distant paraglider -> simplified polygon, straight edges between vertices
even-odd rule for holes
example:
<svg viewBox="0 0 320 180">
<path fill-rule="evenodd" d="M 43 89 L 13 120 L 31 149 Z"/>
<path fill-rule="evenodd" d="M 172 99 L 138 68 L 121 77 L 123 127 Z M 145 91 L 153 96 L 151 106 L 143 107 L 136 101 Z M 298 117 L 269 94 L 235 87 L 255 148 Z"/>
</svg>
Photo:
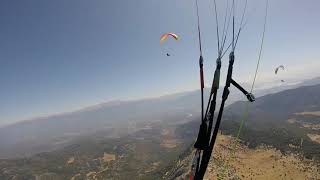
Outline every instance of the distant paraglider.
<svg viewBox="0 0 320 180">
<path fill-rule="evenodd" d="M 279 70 L 280 69 L 284 70 L 284 66 L 282 65 L 278 66 L 275 70 L 275 74 L 277 74 Z"/>
<path fill-rule="evenodd" d="M 284 70 L 285 69 L 283 65 L 279 65 L 279 66 L 275 68 L 275 74 L 277 75 L 279 70 L 281 69 Z M 282 78 L 281 81 L 283 84 L 285 82 Z"/>
<path fill-rule="evenodd" d="M 179 40 L 179 36 L 177 34 L 173 33 L 167 33 L 163 34 L 160 38 L 160 44 L 163 44 L 165 40 L 166 41 L 169 37 L 171 37 L 176 40 Z M 167 53 L 166 54 L 167 57 L 171 56 L 171 54 Z M 168 48 L 166 48 L 167 50 L 165 51 L 168 51 Z"/>
</svg>

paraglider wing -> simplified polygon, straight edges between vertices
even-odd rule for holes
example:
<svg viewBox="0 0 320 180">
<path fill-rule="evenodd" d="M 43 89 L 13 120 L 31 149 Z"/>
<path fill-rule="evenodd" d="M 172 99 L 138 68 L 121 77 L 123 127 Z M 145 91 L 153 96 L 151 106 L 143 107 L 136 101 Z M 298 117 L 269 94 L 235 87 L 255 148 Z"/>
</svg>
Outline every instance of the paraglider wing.
<svg viewBox="0 0 320 180">
<path fill-rule="evenodd" d="M 281 65 L 277 68 L 282 68 L 280 69 L 284 70 L 284 66 L 282 65 Z"/>
<path fill-rule="evenodd" d="M 173 33 L 166 33 L 162 35 L 160 39 L 160 44 L 161 44 L 170 36 L 174 38 L 176 40 L 180 39 L 179 38 L 178 35 L 177 35 Z"/>
<path fill-rule="evenodd" d="M 278 66 L 275 70 L 275 74 L 277 74 L 280 67 L 283 71 L 284 70 L 284 66 L 282 65 Z"/>
</svg>

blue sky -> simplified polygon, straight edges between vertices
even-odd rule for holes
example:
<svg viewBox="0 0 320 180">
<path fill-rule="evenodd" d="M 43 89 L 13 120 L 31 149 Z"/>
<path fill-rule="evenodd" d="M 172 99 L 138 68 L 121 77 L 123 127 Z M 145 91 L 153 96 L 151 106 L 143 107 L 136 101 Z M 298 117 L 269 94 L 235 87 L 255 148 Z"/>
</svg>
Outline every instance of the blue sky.
<svg viewBox="0 0 320 180">
<path fill-rule="evenodd" d="M 82 0 L 39 0 L 21 1 L 3 0 L 0 4 L 0 125 L 12 123 L 18 121 L 55 113 L 70 111 L 110 100 L 139 98 L 155 96 L 198 88 L 198 49 L 196 19 L 194 5 L 194 0 Z M 258 82 L 261 84 L 277 80 L 273 73 L 273 68 L 279 64 L 285 64 L 287 70 L 282 76 L 286 78 L 298 79 L 318 76 L 317 72 L 320 66 L 319 44 L 320 38 L 319 8 L 320 4 L 319 0 L 270 0 L 269 13 L 265 45 Z M 236 53 L 235 74 L 236 79 L 243 82 L 250 82 L 255 69 L 262 31 L 265 0 L 248 0 L 248 23 L 241 35 Z M 213 9 L 213 0 L 199 0 L 204 53 L 206 81 L 211 81 L 216 55 L 215 19 Z M 170 40 L 163 45 L 159 45 L 159 38 L 163 32 L 176 32 L 181 38 L 177 43 Z M 217 0 L 218 4 L 220 27 L 223 19 L 225 1 Z M 237 0 L 237 23 L 240 17 L 240 11 L 245 1 Z M 165 52 L 169 52 L 173 55 L 167 58 Z M 224 71 L 227 63 L 226 58 L 223 62 Z"/>
</svg>

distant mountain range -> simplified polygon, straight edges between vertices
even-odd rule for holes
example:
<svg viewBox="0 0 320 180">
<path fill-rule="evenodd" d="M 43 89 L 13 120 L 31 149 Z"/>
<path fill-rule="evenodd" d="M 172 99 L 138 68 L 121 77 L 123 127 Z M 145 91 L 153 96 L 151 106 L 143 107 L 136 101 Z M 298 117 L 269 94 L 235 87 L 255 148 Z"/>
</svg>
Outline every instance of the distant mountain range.
<svg viewBox="0 0 320 180">
<path fill-rule="evenodd" d="M 195 115 L 199 114 L 199 94 L 196 92 L 188 92 L 156 98 L 150 99 L 130 101 L 118 101 L 110 102 L 87 108 L 74 112 L 39 118 L 32 120 L 21 122 L 15 124 L 0 128 L 0 157 L 6 157 L 30 155 L 38 152 L 56 149 L 67 145 L 69 141 L 80 136 L 91 134 L 100 131 L 112 131 L 112 135 L 117 134 L 117 131 L 127 132 L 145 128 L 149 123 L 160 122 L 176 123 L 189 121 Z"/>
<path fill-rule="evenodd" d="M 0 157 L 24 156 L 44 151 L 56 149 L 67 145 L 70 140 L 83 135 L 90 134 L 100 131 L 110 131 L 110 135 L 114 135 L 120 129 L 123 131 L 135 131 L 145 127 L 150 123 L 156 122 L 181 123 L 199 117 L 200 111 L 200 95 L 199 91 L 191 91 L 154 98 L 130 101 L 115 101 L 104 103 L 94 106 L 85 108 L 78 111 L 45 117 L 38 118 L 31 120 L 21 122 L 0 128 Z M 254 105 L 258 105 L 267 100 L 266 107 L 261 105 L 264 110 L 272 109 L 275 113 L 280 110 L 276 106 L 280 104 L 288 107 L 290 111 L 292 104 L 303 102 L 302 99 L 298 102 L 293 102 L 292 99 L 302 98 L 304 96 L 292 98 L 294 95 L 288 94 L 289 99 L 285 99 L 285 95 L 275 98 L 269 98 L 274 100 L 269 100 L 268 96 L 259 99 Z M 260 89 L 255 92 L 257 97 L 262 96 L 266 94 L 273 93 L 306 85 L 310 85 L 320 83 L 320 78 L 317 78 L 293 85 L 286 85 L 275 87 L 268 89 Z M 232 87 L 228 104 L 245 99 L 243 95 Z M 240 102 L 229 107 L 234 113 L 236 108 L 241 108 Z M 209 89 L 204 91 L 207 98 Z"/>
</svg>

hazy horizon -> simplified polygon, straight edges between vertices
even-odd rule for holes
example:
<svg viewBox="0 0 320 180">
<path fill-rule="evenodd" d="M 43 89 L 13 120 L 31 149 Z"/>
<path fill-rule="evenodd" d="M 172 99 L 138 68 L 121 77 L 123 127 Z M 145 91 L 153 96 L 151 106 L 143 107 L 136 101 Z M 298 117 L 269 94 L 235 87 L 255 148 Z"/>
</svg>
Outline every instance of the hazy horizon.
<svg viewBox="0 0 320 180">
<path fill-rule="evenodd" d="M 164 94 L 157 96 L 144 97 L 132 98 L 129 97 L 125 99 L 119 99 L 107 100 L 99 102 L 95 104 L 91 104 L 81 107 L 74 109 L 70 109 L 69 111 L 59 112 L 54 112 L 47 114 L 42 114 L 28 118 L 24 119 L 20 119 L 14 122 L 8 123 L 0 124 L 0 128 L 16 124 L 16 123 L 30 121 L 58 116 L 80 112 L 98 108 L 102 105 L 103 106 L 108 104 L 113 105 L 114 103 L 125 102 L 134 102 L 146 100 L 152 100 L 162 98 L 167 96 L 171 96 L 192 92 L 201 90 L 199 89 L 191 89 L 193 90 L 189 90 Z M 317 76 L 317 77 L 305 79 L 287 80 L 286 84 L 276 81 L 265 83 L 260 84 L 256 85 L 255 89 L 259 91 L 271 89 L 279 87 L 288 88 L 293 85 L 298 85 L 298 84 L 303 82 L 304 81 L 311 80 L 315 78 L 320 78 L 320 76 Z M 249 83 L 242 82 L 240 83 L 246 86 L 252 85 Z M 220 87 L 221 90 L 224 85 L 224 80 L 222 80 L 221 89 Z M 205 88 L 209 90 L 212 87 L 206 86 Z M 220 94 L 218 96 L 223 94 L 218 93 Z M 244 96 L 243 99 L 245 99 Z M 233 92 L 235 91 L 230 91 Z M 200 102 L 200 97 L 199 100 Z"/>
</svg>

